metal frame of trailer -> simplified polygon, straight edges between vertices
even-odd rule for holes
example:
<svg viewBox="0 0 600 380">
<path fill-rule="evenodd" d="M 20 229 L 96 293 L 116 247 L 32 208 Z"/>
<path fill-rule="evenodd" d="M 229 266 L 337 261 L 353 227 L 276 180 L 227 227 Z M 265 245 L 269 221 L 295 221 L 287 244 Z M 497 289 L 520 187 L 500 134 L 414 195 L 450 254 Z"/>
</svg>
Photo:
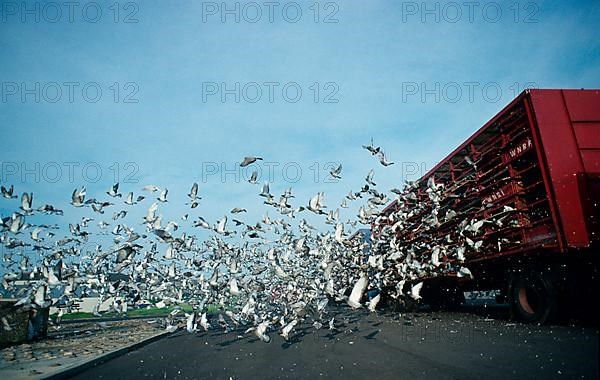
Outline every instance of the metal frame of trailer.
<svg viewBox="0 0 600 380">
<path fill-rule="evenodd" d="M 462 285 L 466 289 L 502 288 L 504 297 L 511 302 L 515 315 L 531 321 L 544 321 L 557 314 L 559 306 L 572 292 L 567 289 L 570 282 L 584 283 L 580 277 L 589 277 L 596 285 L 598 268 L 600 181 L 600 90 L 532 90 L 524 91 L 493 118 L 421 178 L 418 193 L 419 201 L 426 201 L 425 185 L 430 176 L 438 183 L 444 183 L 446 193 L 453 195 L 442 200 L 440 213 L 450 209 L 459 212 L 461 217 L 443 223 L 433 230 L 418 225 L 425 210 L 413 216 L 414 226 L 397 233 L 404 242 L 420 241 L 435 244 L 436 240 L 456 235 L 458 221 L 466 219 L 501 219 L 506 212 L 506 223 L 499 225 L 484 223 L 481 249 L 466 256 L 465 264 L 474 272 L 476 280 Z M 397 209 L 398 203 L 392 202 L 381 214 L 388 215 Z M 374 235 L 380 226 L 373 226 Z"/>
</svg>

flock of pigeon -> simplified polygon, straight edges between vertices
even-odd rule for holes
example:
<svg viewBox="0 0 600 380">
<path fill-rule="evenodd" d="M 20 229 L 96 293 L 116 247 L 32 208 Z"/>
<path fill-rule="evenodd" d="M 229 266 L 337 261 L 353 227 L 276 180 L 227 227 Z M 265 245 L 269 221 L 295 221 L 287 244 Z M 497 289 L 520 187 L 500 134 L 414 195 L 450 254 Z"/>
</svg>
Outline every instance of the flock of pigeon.
<svg viewBox="0 0 600 380">
<path fill-rule="evenodd" d="M 4 248 L 2 286 L 4 292 L 18 298 L 17 307 L 34 309 L 52 306 L 59 308 L 59 316 L 74 307 L 76 300 L 86 296 L 99 296 L 101 302 L 110 298 L 122 300 L 113 304 L 112 311 L 123 313 L 138 305 L 153 303 L 156 307 L 191 305 L 194 311 L 186 313 L 178 306 L 165 321 L 165 328 L 173 332 L 184 324 L 190 333 L 217 328 L 227 331 L 246 327 L 264 342 L 270 342 L 269 334 L 276 331 L 288 340 L 299 323 L 312 323 L 317 330 L 325 325 L 334 330 L 336 321 L 328 317 L 327 306 L 333 302 L 346 302 L 351 308 L 377 309 L 382 293 L 366 298 L 366 291 L 387 289 L 384 295 L 399 301 L 408 298 L 418 301 L 423 278 L 454 270 L 461 276 L 470 276 L 469 270 L 461 265 L 467 252 L 482 249 L 484 224 L 500 223 L 512 210 L 503 210 L 503 215 L 493 220 L 476 220 L 444 208 L 443 200 L 454 195 L 443 185 L 430 178 L 426 183 L 406 183 L 402 189 L 391 189 L 395 203 L 393 212 L 382 213 L 381 209 L 393 199 L 376 189 L 373 169 L 367 174 L 363 187 L 357 192 L 350 191 L 338 207 L 328 209 L 323 192 L 316 193 L 305 205 L 296 203 L 291 187 L 279 195 L 272 194 L 268 183 L 264 184 L 257 198 L 274 211 L 252 224 L 239 219 L 246 209 L 236 208 L 212 224 L 199 215 L 195 220 L 185 213 L 179 221 L 164 221 L 159 210 L 167 205 L 168 190 L 154 185 L 144 186 L 142 195 L 122 194 L 116 182 L 101 199 L 90 197 L 84 187 L 73 190 L 70 204 L 75 208 L 90 209 L 90 217 L 83 217 L 79 223 L 69 224 L 69 234 L 59 237 L 59 225 L 32 225 L 26 220 L 37 213 L 62 217 L 63 211 L 49 204 L 35 207 L 33 193 L 23 192 L 19 209 L 2 219 L 0 241 Z M 340 221 L 340 209 L 360 200 L 364 201 L 355 220 Z M 113 239 L 108 248 L 98 244 L 91 250 L 86 244 L 93 232 Z M 197 208 L 200 200 L 198 184 L 194 182 L 187 197 L 189 210 Z M 147 207 L 144 217 L 127 225 L 125 219 L 131 207 Z M 330 229 L 321 232 L 302 216 L 308 212 L 319 216 Z M 372 243 L 352 233 L 361 223 L 373 228 Z M 371 143 L 364 147 L 385 166 L 391 165 L 382 150 Z M 448 220 L 462 218 L 454 230 L 444 234 L 435 234 Z M 9 200 L 18 198 L 13 187 L 1 186 L 2 196 Z M 206 230 L 209 237 L 201 241 L 191 232 L 198 228 Z M 14 283 L 25 276 L 30 279 L 28 287 L 18 287 Z M 251 165 L 262 158 L 246 157 L 240 166 Z M 333 178 L 342 178 L 342 165 L 330 172 Z M 2 328 L 11 329 L 9 321 L 2 316 Z M 97 224 L 99 233 L 91 231 L 92 220 Z M 218 308 L 219 313 L 207 313 L 209 306 Z M 248 182 L 257 184 L 256 171 Z M 120 279 L 111 279 L 110 273 L 120 273 Z M 188 232 L 176 232 L 184 223 Z M 112 208 L 112 217 L 104 218 Z"/>
</svg>

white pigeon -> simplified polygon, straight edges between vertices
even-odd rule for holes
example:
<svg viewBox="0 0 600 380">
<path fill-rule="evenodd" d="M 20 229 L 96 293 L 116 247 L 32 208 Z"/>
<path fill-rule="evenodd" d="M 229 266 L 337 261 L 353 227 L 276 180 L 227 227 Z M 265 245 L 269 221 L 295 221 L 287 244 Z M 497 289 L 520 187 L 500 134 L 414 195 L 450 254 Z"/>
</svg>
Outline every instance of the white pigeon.
<svg viewBox="0 0 600 380">
<path fill-rule="evenodd" d="M 134 201 L 134 196 L 133 192 L 129 192 L 126 197 L 126 199 L 124 202 L 125 204 L 130 205 L 134 205 L 138 203 L 138 200 Z M 142 197 L 138 197 L 138 199 L 145 199 Z"/>
<path fill-rule="evenodd" d="M 269 343 L 271 340 L 270 336 L 266 334 L 266 332 L 270 324 L 269 321 L 264 321 L 258 325 L 254 331 L 255 331 L 255 335 L 265 343 Z"/>
<path fill-rule="evenodd" d="M 168 190 L 167 188 L 166 188 L 161 191 L 157 200 L 164 203 L 164 202 L 168 202 L 167 198 Z"/>
<path fill-rule="evenodd" d="M 323 205 L 324 198 L 324 194 L 323 192 L 319 192 L 314 196 L 309 201 L 307 209 L 317 214 L 326 214 L 322 209 L 327 207 Z"/>
<path fill-rule="evenodd" d="M 374 312 L 376 309 L 377 305 L 380 301 L 381 297 L 381 294 L 379 293 L 369 301 L 368 308 L 369 311 Z"/>
<path fill-rule="evenodd" d="M 208 331 L 210 328 L 211 327 L 208 321 L 207 317 L 207 313 L 206 312 L 202 314 L 200 324 L 203 327 L 205 331 Z"/>
<path fill-rule="evenodd" d="M 12 331 L 13 329 L 8 320 L 6 317 L 2 316 L 1 318 L 3 330 L 6 331 Z"/>
<path fill-rule="evenodd" d="M 364 293 L 368 285 L 368 279 L 366 275 L 362 274 L 355 284 L 350 295 L 348 299 L 348 305 L 354 309 L 362 307 L 361 302 Z"/>
<path fill-rule="evenodd" d="M 158 204 L 159 203 L 155 202 L 148 208 L 145 218 L 144 216 L 144 221 L 147 223 L 152 223 L 157 220 L 156 212 L 158 208 Z"/>
<path fill-rule="evenodd" d="M 193 312 L 187 316 L 186 328 L 187 332 L 192 333 L 196 332 L 197 330 L 197 325 L 195 321 L 196 317 L 196 316 L 195 312 Z"/>
<path fill-rule="evenodd" d="M 221 234 L 225 234 L 226 232 L 225 227 L 226 229 L 227 217 L 228 216 L 224 216 L 222 219 L 217 222 L 216 231 L 217 233 Z"/>
<path fill-rule="evenodd" d="M 342 243 L 344 242 L 344 226 L 342 223 L 338 223 L 336 226 L 334 237 L 337 242 L 341 244 Z"/>
<path fill-rule="evenodd" d="M 418 300 L 422 298 L 420 294 L 420 292 L 423 286 L 423 282 L 420 282 L 415 285 L 414 284 L 411 288 L 410 296 L 415 300 Z"/>
<path fill-rule="evenodd" d="M 457 273 L 457 277 L 462 277 L 473 278 L 472 272 L 466 267 L 461 267 Z"/>
<path fill-rule="evenodd" d="M 289 335 L 293 328 L 297 325 L 298 321 L 295 319 L 283 327 L 281 334 L 281 335 L 287 342 L 289 339 Z"/>
<path fill-rule="evenodd" d="M 235 278 L 233 278 L 230 282 L 230 286 L 229 291 L 232 296 L 236 296 L 240 294 L 240 291 L 237 282 Z"/>
<path fill-rule="evenodd" d="M 333 318 L 329 321 L 329 330 L 334 330 L 335 328 L 335 317 L 331 317 Z"/>
<path fill-rule="evenodd" d="M 43 240 L 39 235 L 43 230 L 42 228 L 38 227 L 36 227 L 30 234 L 33 241 L 39 242 Z"/>
<path fill-rule="evenodd" d="M 147 185 L 142 188 L 143 191 L 155 192 L 160 190 L 161 189 L 157 186 L 153 185 Z"/>
</svg>

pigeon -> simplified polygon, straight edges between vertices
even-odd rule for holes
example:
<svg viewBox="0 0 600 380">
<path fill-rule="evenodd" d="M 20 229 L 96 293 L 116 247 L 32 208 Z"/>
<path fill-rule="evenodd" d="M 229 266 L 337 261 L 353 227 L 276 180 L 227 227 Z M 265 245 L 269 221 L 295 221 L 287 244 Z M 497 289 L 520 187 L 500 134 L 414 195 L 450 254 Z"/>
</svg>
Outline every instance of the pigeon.
<svg viewBox="0 0 600 380">
<path fill-rule="evenodd" d="M 469 156 L 465 156 L 464 158 L 466 163 L 468 164 L 474 168 L 476 171 L 477 169 L 477 165 L 472 160 Z"/>
<path fill-rule="evenodd" d="M 142 188 L 143 191 L 155 192 L 160 191 L 160 188 L 158 186 L 152 185 L 147 185 Z"/>
<path fill-rule="evenodd" d="M 161 191 L 157 200 L 164 203 L 164 202 L 168 202 L 167 199 L 168 189 L 166 188 Z"/>
<path fill-rule="evenodd" d="M 368 306 L 368 310 L 372 312 L 374 312 L 375 311 L 377 306 L 380 301 L 381 297 L 381 294 L 378 294 L 370 300 Z"/>
<path fill-rule="evenodd" d="M 152 223 L 157 220 L 156 212 L 158 208 L 158 204 L 159 203 L 155 202 L 148 208 L 145 218 L 144 216 L 144 221 L 147 223 Z"/>
<path fill-rule="evenodd" d="M 3 197 L 8 199 L 12 199 L 17 198 L 17 195 L 13 195 L 14 191 L 14 185 L 11 185 L 8 189 L 4 186 L 1 186 L 1 192 Z"/>
<path fill-rule="evenodd" d="M 420 294 L 422 288 L 424 283 L 422 281 L 411 287 L 410 296 L 412 298 L 415 300 L 418 300 L 422 298 Z"/>
<path fill-rule="evenodd" d="M 335 317 L 331 317 L 333 318 L 329 321 L 328 327 L 329 325 L 329 330 L 334 330 L 335 328 Z"/>
<path fill-rule="evenodd" d="M 376 155 L 380 151 L 380 147 L 375 147 L 373 143 L 373 139 L 371 137 L 370 145 L 367 146 L 363 145 L 361 146 L 365 149 L 369 151 L 372 155 Z"/>
<path fill-rule="evenodd" d="M 374 172 L 374 171 L 372 168 L 368 173 L 366 178 L 365 179 L 368 184 L 372 186 L 376 186 L 376 183 L 373 182 Z"/>
<path fill-rule="evenodd" d="M 229 291 L 232 296 L 236 296 L 240 294 L 241 293 L 237 284 L 237 282 L 235 278 L 233 278 L 230 282 L 230 286 Z"/>
<path fill-rule="evenodd" d="M 270 198 L 272 197 L 270 193 L 269 183 L 268 182 L 264 182 L 264 183 L 261 190 L 260 196 Z"/>
<path fill-rule="evenodd" d="M 197 219 L 194 223 L 194 227 L 201 227 L 206 229 L 210 229 L 210 225 L 205 219 L 200 216 L 199 215 L 198 220 Z"/>
<path fill-rule="evenodd" d="M 32 205 L 33 199 L 33 193 L 23 193 L 22 196 L 20 209 L 24 211 L 26 215 L 27 214 L 31 214 L 33 211 Z"/>
<path fill-rule="evenodd" d="M 349 297 L 347 302 L 350 307 L 355 309 L 362 307 L 361 300 L 368 285 L 368 279 L 366 275 L 362 274 L 355 284 Z"/>
<path fill-rule="evenodd" d="M 187 316 L 186 327 L 186 329 L 188 333 L 193 333 L 197 331 L 196 314 L 193 312 Z"/>
<path fill-rule="evenodd" d="M 394 162 L 387 161 L 386 157 L 383 151 L 381 151 L 377 153 L 377 156 L 381 165 L 386 166 L 386 167 L 394 164 Z"/>
<path fill-rule="evenodd" d="M 30 233 L 31 237 L 33 241 L 40 242 L 44 240 L 42 239 L 44 238 L 40 237 L 40 233 L 44 230 L 42 228 L 38 227 L 37 227 L 32 231 Z"/>
<path fill-rule="evenodd" d="M 251 156 L 248 156 L 244 158 L 244 160 L 240 163 L 240 167 L 245 167 L 257 161 L 258 160 L 263 160 L 263 158 Z"/>
<path fill-rule="evenodd" d="M 130 205 L 134 205 L 138 203 L 138 201 L 134 201 L 133 196 L 134 198 L 134 196 L 133 192 L 129 192 L 126 197 L 126 199 L 124 202 L 125 204 Z"/>
<path fill-rule="evenodd" d="M 270 324 L 268 321 L 264 321 L 257 326 L 255 330 L 255 335 L 265 343 L 269 343 L 271 340 L 270 336 L 266 334 L 268 328 Z"/>
<path fill-rule="evenodd" d="M 258 171 L 253 171 L 253 173 L 251 175 L 250 179 L 248 179 L 248 182 L 252 184 L 257 184 L 258 176 Z"/>
<path fill-rule="evenodd" d="M 466 267 L 461 267 L 457 273 L 458 278 L 459 277 L 462 277 L 473 278 L 472 272 Z"/>
<path fill-rule="evenodd" d="M 322 209 L 327 207 L 323 205 L 324 198 L 324 194 L 323 192 L 319 192 L 314 196 L 309 201 L 307 209 L 317 214 L 326 214 Z"/>
<path fill-rule="evenodd" d="M 39 208 L 38 207 L 38 211 L 48 215 L 63 215 L 63 210 L 58 209 L 53 206 L 54 205 L 49 204 L 45 204 L 45 205 Z"/>
<path fill-rule="evenodd" d="M 189 194 L 188 195 L 189 198 L 193 201 L 197 199 L 198 199 L 198 185 L 197 183 L 193 183 L 192 187 Z"/>
<path fill-rule="evenodd" d="M 207 314 L 206 312 L 202 314 L 200 324 L 202 328 L 206 331 L 208 331 L 210 328 L 211 327 L 209 322 L 208 321 Z"/>
<path fill-rule="evenodd" d="M 224 216 L 223 218 L 219 220 L 215 229 L 217 233 L 221 234 L 225 234 L 227 233 L 225 229 L 227 221 L 227 216 Z"/>
<path fill-rule="evenodd" d="M 495 231 L 520 227 L 514 214 L 528 211 L 515 208 L 515 204 L 476 205 L 469 210 L 456 205 L 479 188 L 467 177 L 459 186 L 445 178 L 432 175 L 423 181 L 408 182 L 387 192 L 394 201 L 374 183 L 375 170 L 371 169 L 357 191 L 350 191 L 335 203 L 340 207 L 325 207 L 325 188 L 305 189 L 313 195 L 301 206 L 289 187 L 276 195 L 271 194 L 271 185 L 265 181 L 258 195 L 250 188 L 248 196 L 236 194 L 237 207 L 223 210 L 218 220 L 192 214 L 199 207 L 198 184 L 194 183 L 185 197 L 172 196 L 167 203 L 168 186 L 147 185 L 141 190 L 155 194 L 150 206 L 140 204 L 148 194 L 138 196 L 116 182 L 106 193 L 112 198 L 122 197 L 125 205 L 108 212 L 113 203 L 87 196 L 85 187 L 73 191 L 70 202 L 75 208 L 62 211 L 48 203 L 34 211 L 32 193 L 24 188 L 20 204 L 3 203 L 9 214 L 0 218 L 0 236 L 5 270 L 0 278 L 2 288 L 26 310 L 52 305 L 67 312 L 77 296 L 97 295 L 100 299 L 93 312 L 99 316 L 99 305 L 114 298 L 110 309 L 122 314 L 130 308 L 146 307 L 152 300 L 157 308 L 174 307 L 173 312 L 160 320 L 167 331 L 176 331 L 180 325 L 190 333 L 211 329 L 207 315 L 213 306 L 223 310 L 214 326 L 231 332 L 246 324 L 262 342 L 270 342 L 269 331 L 272 327 L 291 345 L 294 329 L 301 325 L 334 330 L 336 322 L 329 309 L 329 300 L 347 303 L 350 308 L 376 311 L 383 298 L 420 301 L 425 278 L 454 274 L 458 277 L 472 278 L 467 258 L 488 250 L 510 249 L 521 242 Z M 391 165 L 381 147 L 377 147 L 372 144 L 364 147 L 385 166 Z M 335 164 L 328 173 L 335 179 L 342 178 L 342 164 Z M 1 190 L 4 199 L 16 199 L 13 186 Z M 367 289 L 378 290 L 378 294 L 367 301 L 364 296 Z M 257 184 L 260 171 L 255 169 L 248 182 Z M 361 223 L 370 228 L 370 234 L 357 230 Z M 179 305 L 184 304 L 194 307 L 186 315 Z M 24 276 L 29 279 L 24 286 L 15 286 Z M 208 199 L 206 205 L 218 205 L 218 199 Z M 465 171 L 465 166 L 457 162 L 456 169 Z M 261 159 L 251 157 L 247 166 Z M 252 220 L 256 206 L 258 218 Z M 245 212 L 243 220 L 236 215 Z M 36 203 L 41 195 L 36 191 Z"/>
<path fill-rule="evenodd" d="M 298 321 L 295 319 L 283 327 L 281 334 L 281 335 L 287 342 L 289 339 L 289 335 L 293 328 L 297 325 Z"/>
<path fill-rule="evenodd" d="M 127 215 L 127 211 L 126 210 L 122 210 L 113 214 L 113 218 L 111 219 L 116 220 L 122 218 L 123 218 Z"/>
<path fill-rule="evenodd" d="M 112 197 L 122 197 L 122 193 L 121 195 L 118 191 L 119 187 L 119 183 L 118 182 L 116 183 L 105 193 Z"/>
<path fill-rule="evenodd" d="M 73 192 L 72 197 L 71 204 L 76 207 L 80 207 L 84 206 L 84 201 L 86 193 L 86 189 L 87 188 L 83 187 L 79 190 L 75 189 Z"/>
<path fill-rule="evenodd" d="M 340 165 L 330 171 L 329 174 L 330 174 L 332 178 L 339 179 L 341 179 L 341 175 L 340 175 L 342 170 L 342 166 L 340 163 Z"/>
</svg>

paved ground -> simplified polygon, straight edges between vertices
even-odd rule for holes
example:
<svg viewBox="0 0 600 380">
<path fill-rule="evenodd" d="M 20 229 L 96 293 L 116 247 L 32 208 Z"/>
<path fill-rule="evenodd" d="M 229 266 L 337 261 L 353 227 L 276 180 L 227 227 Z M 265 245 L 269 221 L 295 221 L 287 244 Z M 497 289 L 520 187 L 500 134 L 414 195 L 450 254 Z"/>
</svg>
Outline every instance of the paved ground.
<svg viewBox="0 0 600 380">
<path fill-rule="evenodd" d="M 326 326 L 318 331 L 309 326 L 302 326 L 290 343 L 271 332 L 272 343 L 264 343 L 251 334 L 240 337 L 236 332 L 227 334 L 217 331 L 192 335 L 181 331 L 77 375 L 76 379 L 231 379 L 314 379 L 319 378 L 366 379 L 598 379 L 598 332 L 594 328 L 579 326 L 536 326 L 517 324 L 507 321 L 501 309 L 491 318 L 480 310 L 455 313 L 368 314 L 364 311 L 350 312 L 344 309 L 335 310 L 338 330 L 330 331 Z"/>
<path fill-rule="evenodd" d="M 0 349 L 0 379 L 30 379 L 48 375 L 66 368 L 106 354 L 112 351 L 138 342 L 163 332 L 156 324 L 151 324 L 146 320 L 129 320 L 121 321 L 67 323 L 61 324 L 60 329 L 50 326 L 47 339 Z"/>
</svg>

